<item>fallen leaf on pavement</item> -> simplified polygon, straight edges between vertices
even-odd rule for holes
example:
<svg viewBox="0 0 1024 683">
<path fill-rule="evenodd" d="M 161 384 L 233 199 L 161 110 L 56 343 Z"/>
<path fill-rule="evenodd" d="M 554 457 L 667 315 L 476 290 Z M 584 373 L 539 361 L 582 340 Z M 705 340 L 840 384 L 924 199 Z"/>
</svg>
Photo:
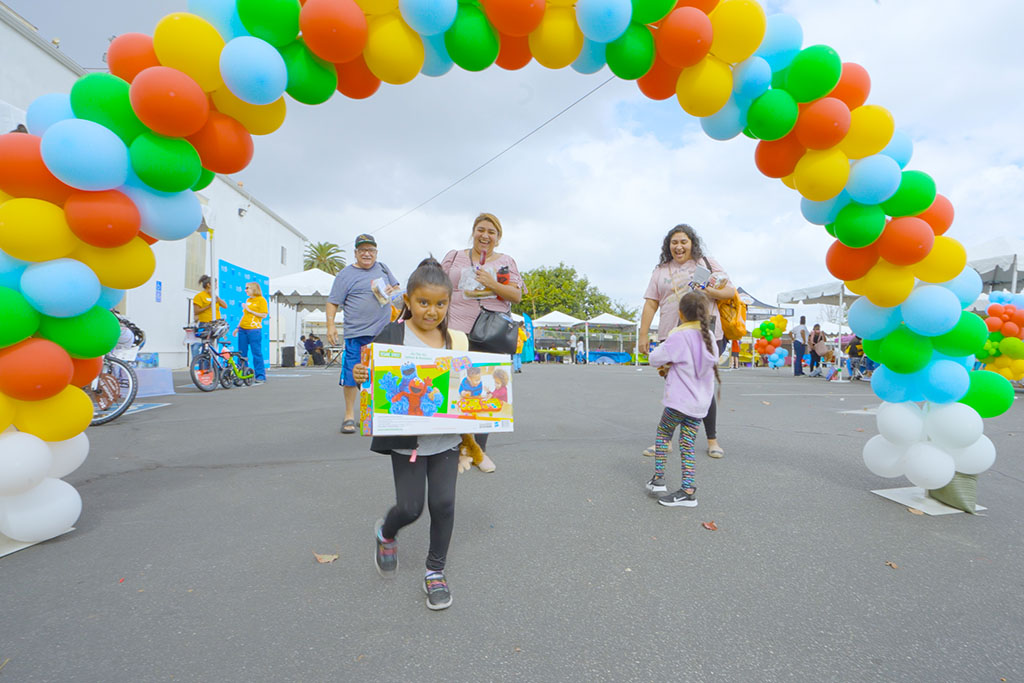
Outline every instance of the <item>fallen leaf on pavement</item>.
<svg viewBox="0 0 1024 683">
<path fill-rule="evenodd" d="M 719 529 L 713 520 L 709 522 L 702 522 L 702 527 L 708 530 L 714 531 Z"/>
<path fill-rule="evenodd" d="M 355 659 L 356 662 L 362 661 L 365 657 L 365 655 L 363 654 L 359 654 Z"/>
<path fill-rule="evenodd" d="M 771 405 L 771 402 L 762 400 L 761 403 L 766 406 Z"/>
<path fill-rule="evenodd" d="M 325 564 L 333 562 L 339 558 L 339 554 L 320 554 L 313 552 L 314 556 L 317 562 L 321 564 Z"/>
<path fill-rule="evenodd" d="M 855 431 L 858 432 L 863 432 L 866 430 L 863 428 L 856 428 Z"/>
<path fill-rule="evenodd" d="M 519 653 L 517 652 L 522 652 L 521 648 L 517 647 L 515 649 L 514 647 L 514 652 Z"/>
<path fill-rule="evenodd" d="M 0 662 L 0 670 L 2 670 L 7 664 L 10 660 L 10 658 L 6 658 L 1 664 Z"/>
<path fill-rule="evenodd" d="M 895 564 L 896 563 L 890 561 L 886 561 L 885 564 L 887 566 L 894 569 L 899 569 L 899 566 Z"/>
<path fill-rule="evenodd" d="M 922 515 L 925 513 L 924 512 L 918 509 L 914 508 L 908 508 L 908 511 L 913 514 L 918 515 Z"/>
</svg>

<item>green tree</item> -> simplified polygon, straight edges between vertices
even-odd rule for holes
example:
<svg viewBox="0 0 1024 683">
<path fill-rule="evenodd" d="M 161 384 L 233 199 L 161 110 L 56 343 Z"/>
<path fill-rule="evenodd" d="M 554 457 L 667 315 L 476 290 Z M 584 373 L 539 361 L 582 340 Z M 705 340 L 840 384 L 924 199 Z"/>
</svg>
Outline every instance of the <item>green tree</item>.
<svg viewBox="0 0 1024 683">
<path fill-rule="evenodd" d="M 337 244 L 329 242 L 316 242 L 307 245 L 304 254 L 304 271 L 316 268 L 335 276 L 346 264 L 343 250 Z"/>
<path fill-rule="evenodd" d="M 573 267 L 561 263 L 555 267 L 538 267 L 522 274 L 528 292 L 524 297 L 521 303 L 514 305 L 513 310 L 519 314 L 526 313 L 534 318 L 542 316 L 554 310 L 558 310 L 578 318 L 586 320 L 604 312 L 608 312 L 630 320 L 635 320 L 636 309 L 631 309 L 618 302 L 613 301 L 596 287 L 590 283 L 587 277 L 579 275 Z"/>
</svg>

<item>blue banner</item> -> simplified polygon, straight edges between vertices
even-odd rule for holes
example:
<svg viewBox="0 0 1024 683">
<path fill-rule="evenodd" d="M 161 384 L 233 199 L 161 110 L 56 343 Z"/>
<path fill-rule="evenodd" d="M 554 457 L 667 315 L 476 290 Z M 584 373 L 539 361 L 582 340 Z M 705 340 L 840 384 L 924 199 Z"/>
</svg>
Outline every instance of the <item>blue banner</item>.
<svg viewBox="0 0 1024 683">
<path fill-rule="evenodd" d="M 227 304 L 225 311 L 225 316 L 229 324 L 229 331 L 222 340 L 230 343 L 233 349 L 238 350 L 238 343 L 236 331 L 242 316 L 242 305 L 247 299 L 244 286 L 249 282 L 254 282 L 260 285 L 264 298 L 267 298 L 269 290 L 269 277 L 240 267 L 220 259 L 219 264 L 219 295 Z M 268 367 L 270 365 L 269 340 L 269 316 L 263 319 L 262 345 L 264 361 Z M 251 366 L 251 356 L 249 360 Z"/>
<path fill-rule="evenodd" d="M 521 360 L 524 362 L 534 362 L 535 358 L 534 332 L 534 328 L 532 320 L 528 315 L 524 313 L 523 316 L 525 324 L 525 328 L 529 335 L 529 337 L 524 343 L 521 355 Z"/>
</svg>

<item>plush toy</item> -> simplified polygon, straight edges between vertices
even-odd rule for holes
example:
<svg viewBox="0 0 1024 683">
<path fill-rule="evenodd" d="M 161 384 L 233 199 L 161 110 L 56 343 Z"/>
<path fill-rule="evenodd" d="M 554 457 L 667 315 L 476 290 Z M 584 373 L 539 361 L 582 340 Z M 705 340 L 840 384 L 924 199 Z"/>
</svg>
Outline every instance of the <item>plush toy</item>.
<svg viewBox="0 0 1024 683">
<path fill-rule="evenodd" d="M 464 434 L 462 437 L 462 442 L 459 449 L 460 454 L 458 468 L 459 473 L 469 470 L 472 465 L 476 465 L 482 472 L 490 473 L 495 471 L 495 466 L 493 462 L 480 447 L 471 434 Z"/>
</svg>

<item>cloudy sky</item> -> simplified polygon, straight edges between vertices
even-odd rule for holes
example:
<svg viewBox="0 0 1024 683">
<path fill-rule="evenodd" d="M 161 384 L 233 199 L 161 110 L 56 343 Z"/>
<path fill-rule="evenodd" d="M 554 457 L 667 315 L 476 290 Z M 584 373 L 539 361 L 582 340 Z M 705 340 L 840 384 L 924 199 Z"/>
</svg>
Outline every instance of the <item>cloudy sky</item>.
<svg viewBox="0 0 1024 683">
<path fill-rule="evenodd" d="M 769 303 L 781 291 L 828 281 L 823 255 L 831 241 L 823 229 L 802 220 L 797 192 L 759 174 L 753 163 L 754 142 L 742 136 L 726 143 L 710 140 L 674 100 L 651 102 L 632 83 L 610 78 L 608 69 L 587 77 L 570 70 L 550 71 L 534 63 L 521 71 L 451 72 L 438 80 L 421 76 L 405 86 L 384 86 L 368 101 L 352 101 L 337 93 L 327 104 L 312 108 L 290 101 L 287 123 L 275 135 L 257 138 L 254 163 L 234 179 L 315 241 L 338 241 L 350 255 L 352 237 L 365 230 L 377 234 L 382 257 L 402 278 L 424 255 L 467 245 L 473 217 L 482 210 L 497 214 L 506 229 L 500 250 L 513 254 L 522 270 L 566 262 L 619 302 L 638 307 L 666 229 L 681 221 L 694 225 L 737 284 Z M 887 107 L 916 146 L 910 167 L 930 173 L 957 209 L 951 236 L 970 246 L 997 236 L 1020 237 L 1024 180 L 1024 68 L 1019 31 L 1024 24 L 1024 3 L 1014 0 L 967 3 L 958 0 L 770 0 L 768 11 L 792 13 L 804 27 L 805 44 L 829 44 L 846 60 L 865 65 L 872 77 L 871 103 Z M 186 0 L 4 0 L 49 38 L 60 37 L 62 50 L 87 68 L 101 67 L 109 37 L 128 31 L 150 32 L 163 14 L 186 9 Z M 593 94 L 473 176 L 401 220 L 391 222 L 492 157 L 596 87 Z"/>
</svg>

